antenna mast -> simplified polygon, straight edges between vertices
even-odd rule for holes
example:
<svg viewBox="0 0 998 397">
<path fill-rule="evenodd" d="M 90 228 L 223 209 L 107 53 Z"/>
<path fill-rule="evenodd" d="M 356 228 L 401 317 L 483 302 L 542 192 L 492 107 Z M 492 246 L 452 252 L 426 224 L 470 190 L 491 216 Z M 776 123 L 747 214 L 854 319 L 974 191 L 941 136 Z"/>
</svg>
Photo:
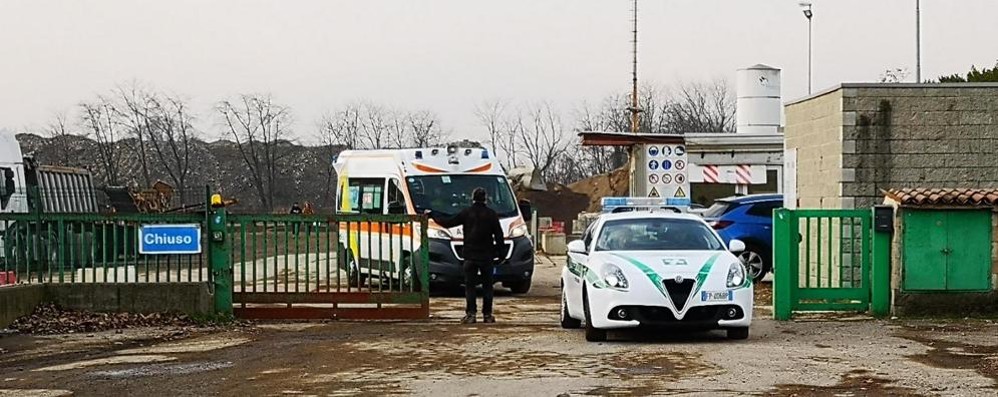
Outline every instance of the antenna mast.
<svg viewBox="0 0 998 397">
<path fill-rule="evenodd" d="M 638 60 L 637 56 L 638 44 L 638 0 L 633 0 L 633 24 L 632 53 L 633 57 L 632 66 L 632 82 L 631 105 L 628 110 L 631 112 L 631 133 L 639 133 L 639 114 L 641 110 L 638 103 L 638 83 L 637 70 Z"/>
</svg>

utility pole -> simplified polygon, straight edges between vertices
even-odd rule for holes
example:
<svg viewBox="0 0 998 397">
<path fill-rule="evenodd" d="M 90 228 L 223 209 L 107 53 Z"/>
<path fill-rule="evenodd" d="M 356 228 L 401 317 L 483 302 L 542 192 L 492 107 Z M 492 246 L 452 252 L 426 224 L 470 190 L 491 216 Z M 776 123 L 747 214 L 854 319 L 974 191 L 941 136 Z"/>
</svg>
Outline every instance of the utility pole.
<svg viewBox="0 0 998 397">
<path fill-rule="evenodd" d="M 641 112 L 638 101 L 638 79 L 637 75 L 638 69 L 638 60 L 637 56 L 638 46 L 638 0 L 633 0 L 633 8 L 632 53 L 633 57 L 632 64 L 632 82 L 631 105 L 629 109 L 631 113 L 631 133 L 639 133 L 639 113 Z"/>
<path fill-rule="evenodd" d="M 922 83 L 921 74 L 921 57 L 920 34 L 920 0 L 916 0 L 916 83 Z"/>
</svg>

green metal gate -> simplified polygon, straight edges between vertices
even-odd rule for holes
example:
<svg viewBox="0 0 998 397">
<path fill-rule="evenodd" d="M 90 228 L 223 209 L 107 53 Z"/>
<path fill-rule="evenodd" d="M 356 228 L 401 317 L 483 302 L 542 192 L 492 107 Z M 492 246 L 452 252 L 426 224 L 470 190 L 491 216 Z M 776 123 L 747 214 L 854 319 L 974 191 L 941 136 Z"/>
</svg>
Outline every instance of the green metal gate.
<svg viewBox="0 0 998 397">
<path fill-rule="evenodd" d="M 872 210 L 798 210 L 778 209 L 774 213 L 774 318 L 781 320 L 790 319 L 794 311 L 872 311 L 874 315 L 885 315 L 889 309 L 889 267 L 890 233 L 874 232 Z"/>
<path fill-rule="evenodd" d="M 325 318 L 348 319 L 428 319 L 429 312 L 428 277 L 429 247 L 424 217 L 401 215 L 230 215 L 227 220 L 227 249 L 232 268 L 234 314 L 240 318 L 301 319 Z"/>
</svg>

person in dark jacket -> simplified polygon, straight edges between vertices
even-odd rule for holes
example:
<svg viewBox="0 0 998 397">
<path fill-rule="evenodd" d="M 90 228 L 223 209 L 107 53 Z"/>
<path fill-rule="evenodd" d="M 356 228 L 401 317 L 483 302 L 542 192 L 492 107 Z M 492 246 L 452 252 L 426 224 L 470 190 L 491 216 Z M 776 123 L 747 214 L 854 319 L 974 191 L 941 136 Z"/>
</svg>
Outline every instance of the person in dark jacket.
<svg viewBox="0 0 998 397">
<path fill-rule="evenodd" d="M 439 225 L 446 228 L 462 226 L 464 239 L 463 249 L 466 299 L 466 316 L 460 321 L 465 324 L 475 323 L 477 312 L 476 281 L 481 281 L 483 292 L 483 322 L 488 323 L 496 322 L 493 315 L 494 279 L 494 268 L 502 256 L 504 247 L 503 234 L 497 213 L 486 205 L 487 195 L 485 189 L 477 188 L 472 192 L 473 204 L 451 218 L 431 218 Z"/>
</svg>

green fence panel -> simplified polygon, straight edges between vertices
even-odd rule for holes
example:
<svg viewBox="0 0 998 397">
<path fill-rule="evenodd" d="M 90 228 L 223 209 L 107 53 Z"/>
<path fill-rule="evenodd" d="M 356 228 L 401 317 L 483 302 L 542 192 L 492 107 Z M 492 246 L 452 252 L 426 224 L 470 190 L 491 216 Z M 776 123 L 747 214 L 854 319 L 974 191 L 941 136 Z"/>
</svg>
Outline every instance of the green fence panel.
<svg viewBox="0 0 998 397">
<path fill-rule="evenodd" d="M 206 281 L 209 277 L 204 254 L 192 255 L 144 255 L 139 253 L 138 236 L 140 226 L 150 224 L 201 224 L 204 219 L 203 214 L 106 214 L 84 213 L 22 214 L 0 214 L 0 241 L 2 245 L 0 267 L 4 272 L 14 272 L 20 283 L 93 283 L 98 282 L 119 283 Z M 166 269 L 149 267 L 150 259 L 158 263 L 166 261 Z M 187 274 L 181 273 L 181 264 L 186 264 Z"/>
<path fill-rule="evenodd" d="M 872 309 L 875 315 L 884 315 L 889 309 L 889 253 L 890 235 L 872 233 L 872 212 L 868 210 L 830 210 L 804 209 L 796 210 L 780 209 L 774 212 L 774 291 L 773 296 L 774 318 L 788 321 L 796 311 L 867 311 Z"/>
</svg>

